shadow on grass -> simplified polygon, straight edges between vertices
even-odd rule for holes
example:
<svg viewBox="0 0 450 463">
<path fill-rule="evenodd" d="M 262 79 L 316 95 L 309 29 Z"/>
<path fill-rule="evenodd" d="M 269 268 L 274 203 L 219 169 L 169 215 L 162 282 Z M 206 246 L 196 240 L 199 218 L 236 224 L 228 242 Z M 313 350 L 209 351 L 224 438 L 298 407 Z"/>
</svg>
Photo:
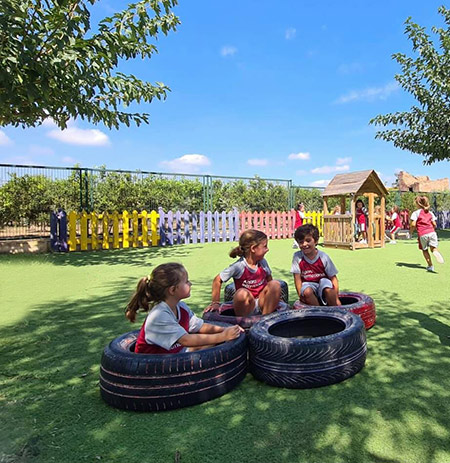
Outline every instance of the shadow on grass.
<svg viewBox="0 0 450 463">
<path fill-rule="evenodd" d="M 258 382 L 249 375 L 239 387 L 219 399 L 196 406 L 164 413 L 135 413 L 116 410 L 103 403 L 99 395 L 98 376 L 101 352 L 108 342 L 122 333 L 138 327 L 126 322 L 121 311 L 134 281 L 127 278 L 118 286 L 104 288 L 104 294 L 100 299 L 80 298 L 74 302 L 60 301 L 52 306 L 36 305 L 23 323 L 0 331 L 5 349 L 1 352 L 3 389 L 2 418 L 3 461 L 62 462 L 96 461 L 117 462 L 172 462 L 177 451 L 183 463 L 196 462 L 339 462 L 427 462 L 450 461 L 450 421 L 449 378 L 450 364 L 448 308 L 446 313 L 437 305 L 425 306 L 421 312 L 404 309 L 404 303 L 397 293 L 381 293 L 372 295 L 377 304 L 378 322 L 367 334 L 369 351 L 366 367 L 357 375 L 339 384 L 318 389 L 292 390 L 273 388 Z M 198 281 L 200 288 L 189 303 L 198 314 L 202 310 L 201 303 L 209 294 L 210 281 Z"/>
<path fill-rule="evenodd" d="M 413 268 L 416 269 L 425 270 L 426 268 L 425 266 L 418 264 L 409 263 L 403 262 L 396 262 L 396 266 L 401 267 Z"/>
</svg>

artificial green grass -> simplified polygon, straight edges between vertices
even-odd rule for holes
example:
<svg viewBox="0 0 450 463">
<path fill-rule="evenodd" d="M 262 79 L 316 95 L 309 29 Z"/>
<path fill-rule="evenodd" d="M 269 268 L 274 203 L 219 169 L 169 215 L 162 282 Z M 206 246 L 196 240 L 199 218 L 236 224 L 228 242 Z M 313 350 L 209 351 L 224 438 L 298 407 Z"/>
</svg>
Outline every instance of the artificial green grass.
<svg viewBox="0 0 450 463">
<path fill-rule="evenodd" d="M 435 264 L 437 274 L 426 273 L 424 260 L 414 241 L 406 241 L 380 249 L 351 251 L 326 249 L 338 268 L 341 289 L 367 293 L 375 299 L 378 317 L 376 325 L 367 333 L 368 351 L 366 366 L 360 373 L 342 383 L 317 389 L 293 390 L 269 387 L 248 375 L 242 384 L 222 397 L 194 407 L 159 413 L 136 413 L 117 410 L 106 405 L 100 398 L 98 380 L 100 357 L 105 345 L 120 334 L 140 327 L 124 320 L 123 309 L 140 276 L 148 274 L 153 266 L 163 262 L 178 261 L 185 265 L 193 282 L 192 295 L 187 302 L 198 315 L 209 301 L 213 277 L 233 260 L 226 255 L 232 243 L 219 243 L 163 248 L 28 256 L 0 256 L 0 374 L 0 462 L 10 462 L 174 462 L 176 457 L 182 462 L 260 462 L 357 463 L 366 462 L 449 463 L 450 457 L 450 233 L 440 231 L 440 249 L 447 261 L 444 265 Z M 290 268 L 292 255 L 291 240 L 270 241 L 267 258 L 276 278 L 283 278 L 289 283 L 291 304 L 296 298 Z"/>
</svg>

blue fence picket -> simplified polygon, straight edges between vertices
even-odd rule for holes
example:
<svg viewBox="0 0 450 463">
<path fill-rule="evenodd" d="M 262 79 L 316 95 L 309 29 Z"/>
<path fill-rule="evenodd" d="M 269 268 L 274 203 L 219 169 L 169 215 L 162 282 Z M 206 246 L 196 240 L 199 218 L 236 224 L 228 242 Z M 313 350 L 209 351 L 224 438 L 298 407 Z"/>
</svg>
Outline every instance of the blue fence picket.
<svg viewBox="0 0 450 463">
<path fill-rule="evenodd" d="M 176 211 L 175 215 L 176 221 L 176 233 L 174 241 L 175 242 L 178 244 L 181 244 L 182 237 L 181 236 L 181 213 L 180 211 Z"/>
<path fill-rule="evenodd" d="M 226 213 L 224 210 L 221 214 L 222 222 L 222 228 L 221 239 L 223 242 L 226 241 L 227 238 L 226 233 L 227 218 Z"/>
<path fill-rule="evenodd" d="M 167 244 L 166 241 L 165 221 L 165 214 L 162 208 L 158 208 L 159 218 L 159 224 L 160 246 L 164 246 Z"/>
<path fill-rule="evenodd" d="M 167 232 L 168 242 L 171 246 L 172 245 L 174 244 L 173 227 L 173 213 L 172 211 L 168 211 L 167 215 L 168 223 Z"/>
<path fill-rule="evenodd" d="M 183 216 L 184 224 L 184 243 L 186 244 L 190 244 L 190 240 L 191 238 L 189 225 L 190 223 L 190 219 L 189 212 L 187 211 L 185 211 Z"/>
<path fill-rule="evenodd" d="M 201 211 L 200 214 L 200 242 L 203 243 L 205 242 L 205 231 L 204 227 L 205 215 L 203 211 Z"/>
<path fill-rule="evenodd" d="M 192 243 L 196 244 L 198 240 L 198 217 L 197 213 L 192 213 Z"/>
<path fill-rule="evenodd" d="M 207 236 L 207 242 L 211 242 L 212 240 L 212 215 L 211 211 L 208 211 L 206 215 L 207 215 L 207 228 L 206 232 Z"/>
<path fill-rule="evenodd" d="M 219 228 L 219 214 L 216 210 L 214 213 L 214 240 L 215 242 L 219 242 L 220 241 Z"/>
</svg>

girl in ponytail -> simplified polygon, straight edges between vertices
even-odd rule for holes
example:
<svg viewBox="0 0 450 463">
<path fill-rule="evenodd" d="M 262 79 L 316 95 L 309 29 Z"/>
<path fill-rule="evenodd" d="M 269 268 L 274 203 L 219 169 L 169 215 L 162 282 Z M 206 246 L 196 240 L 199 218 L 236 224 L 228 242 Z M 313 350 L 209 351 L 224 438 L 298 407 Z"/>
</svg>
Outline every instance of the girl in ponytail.
<svg viewBox="0 0 450 463">
<path fill-rule="evenodd" d="M 126 308 L 126 316 L 131 322 L 135 321 L 139 309 L 149 313 L 142 326 L 136 343 L 135 352 L 153 354 L 169 354 L 200 349 L 237 338 L 243 330 L 238 325 L 225 328 L 206 323 L 195 315 L 187 305 L 181 300 L 189 297 L 191 285 L 187 272 L 181 264 L 175 263 L 166 263 L 156 267 L 149 276 L 144 277 L 139 280 L 136 290 Z"/>
<path fill-rule="evenodd" d="M 417 230 L 419 250 L 421 249 L 427 264 L 426 270 L 430 272 L 434 272 L 434 268 L 428 248 L 430 248 L 438 263 L 444 263 L 444 259 L 438 249 L 438 238 L 435 230 L 436 226 L 436 217 L 430 210 L 430 204 L 427 196 L 417 196 L 415 200 L 416 204 L 419 208 L 410 216 L 410 226 L 411 236 L 415 228 Z"/>
<path fill-rule="evenodd" d="M 272 278 L 270 267 L 264 257 L 269 249 L 267 245 L 268 239 L 265 233 L 258 230 L 250 229 L 243 232 L 240 237 L 238 246 L 231 250 L 229 254 L 232 258 L 239 257 L 239 259 L 214 278 L 212 289 L 212 301 L 206 310 L 214 310 L 220 303 L 221 284 L 233 277 L 236 289 L 233 300 L 233 308 L 236 316 L 246 316 L 252 314 L 261 314 L 265 315 L 274 312 L 279 303 L 281 291 L 280 283 Z"/>
</svg>

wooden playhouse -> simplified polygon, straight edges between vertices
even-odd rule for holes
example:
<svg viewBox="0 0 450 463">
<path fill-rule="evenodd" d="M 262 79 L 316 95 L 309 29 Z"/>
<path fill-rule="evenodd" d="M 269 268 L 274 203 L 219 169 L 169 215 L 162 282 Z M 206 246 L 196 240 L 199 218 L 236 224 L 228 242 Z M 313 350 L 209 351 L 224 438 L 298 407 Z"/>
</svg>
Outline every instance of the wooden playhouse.
<svg viewBox="0 0 450 463">
<path fill-rule="evenodd" d="M 385 243 L 385 199 L 388 191 L 374 170 L 363 171 L 336 175 L 331 181 L 322 194 L 324 202 L 323 242 L 325 246 L 349 249 L 384 247 Z M 356 203 L 357 199 L 362 199 L 368 211 L 367 230 L 367 244 L 358 242 L 357 237 L 356 214 Z M 329 213 L 328 200 L 332 197 L 340 199 L 341 214 L 336 214 Z M 379 210 L 375 211 L 375 198 L 380 198 L 379 205 Z M 346 209 L 346 199 L 350 200 L 350 210 Z"/>
</svg>

